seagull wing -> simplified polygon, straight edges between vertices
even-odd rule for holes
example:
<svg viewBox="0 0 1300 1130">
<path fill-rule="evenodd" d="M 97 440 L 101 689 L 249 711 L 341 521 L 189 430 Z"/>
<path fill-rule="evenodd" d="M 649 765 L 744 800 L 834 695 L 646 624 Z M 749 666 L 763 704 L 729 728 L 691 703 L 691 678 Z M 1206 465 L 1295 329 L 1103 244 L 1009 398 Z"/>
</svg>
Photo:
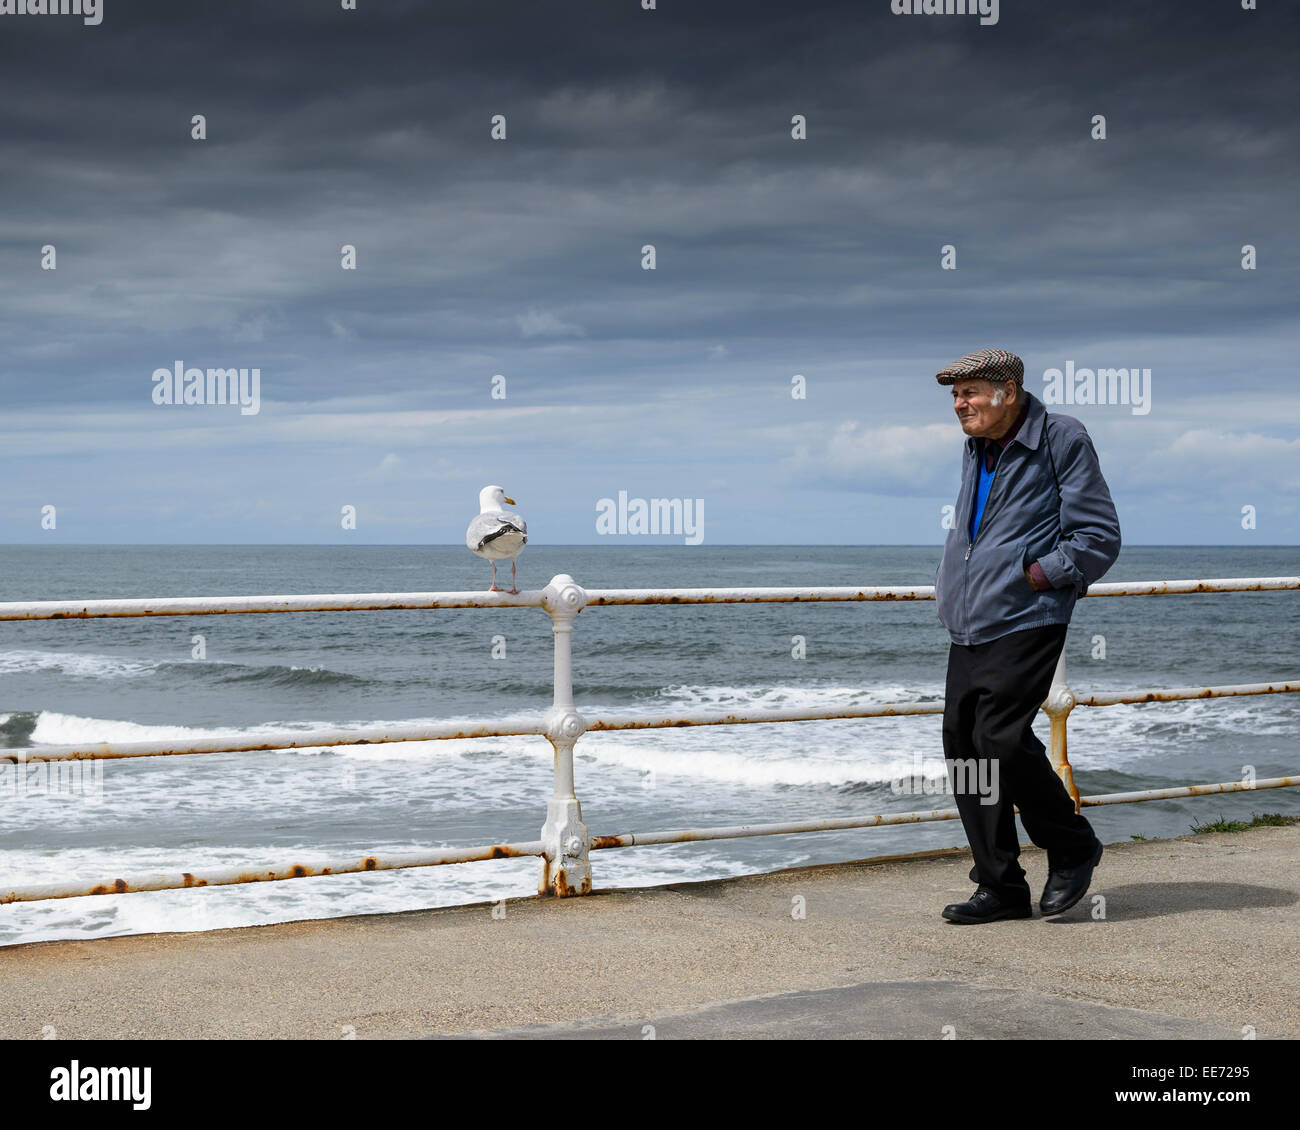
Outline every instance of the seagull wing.
<svg viewBox="0 0 1300 1130">
<path fill-rule="evenodd" d="M 508 512 L 501 512 L 500 517 L 510 524 L 514 526 L 526 541 L 527 529 L 524 519 L 519 514 Z"/>
<path fill-rule="evenodd" d="M 513 535 L 518 538 L 521 545 L 526 543 L 526 526 L 523 520 L 517 515 L 500 512 L 484 512 L 476 516 L 469 525 L 466 535 L 466 543 L 468 548 L 475 552 L 479 552 L 496 540 Z"/>
</svg>

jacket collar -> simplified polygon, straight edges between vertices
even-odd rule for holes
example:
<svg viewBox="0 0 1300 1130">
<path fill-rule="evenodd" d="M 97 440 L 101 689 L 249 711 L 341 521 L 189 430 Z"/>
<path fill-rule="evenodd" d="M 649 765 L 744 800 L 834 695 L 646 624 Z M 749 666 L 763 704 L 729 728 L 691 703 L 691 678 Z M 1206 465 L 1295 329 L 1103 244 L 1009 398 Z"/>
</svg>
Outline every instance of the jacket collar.
<svg viewBox="0 0 1300 1130">
<path fill-rule="evenodd" d="M 1022 386 L 1019 393 L 1028 401 L 1027 415 L 1019 430 L 1010 443 L 1020 443 L 1031 450 L 1036 450 L 1039 445 L 1047 414 L 1043 403 L 1028 390 Z M 966 437 L 967 454 L 974 455 L 978 446 L 976 437 Z"/>
</svg>

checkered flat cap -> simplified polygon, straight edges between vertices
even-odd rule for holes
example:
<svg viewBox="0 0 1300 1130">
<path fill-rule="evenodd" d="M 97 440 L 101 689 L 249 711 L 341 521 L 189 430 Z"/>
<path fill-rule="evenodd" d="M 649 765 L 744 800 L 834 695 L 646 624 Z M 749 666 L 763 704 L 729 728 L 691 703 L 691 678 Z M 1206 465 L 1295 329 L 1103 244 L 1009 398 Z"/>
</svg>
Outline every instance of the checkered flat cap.
<svg viewBox="0 0 1300 1130">
<path fill-rule="evenodd" d="M 988 348 L 975 351 L 956 360 L 937 373 L 937 380 L 942 385 L 951 385 L 961 379 L 977 379 L 998 382 L 1013 381 L 1019 386 L 1023 386 L 1024 365 L 1022 360 L 1014 354 L 1000 349 Z"/>
</svg>

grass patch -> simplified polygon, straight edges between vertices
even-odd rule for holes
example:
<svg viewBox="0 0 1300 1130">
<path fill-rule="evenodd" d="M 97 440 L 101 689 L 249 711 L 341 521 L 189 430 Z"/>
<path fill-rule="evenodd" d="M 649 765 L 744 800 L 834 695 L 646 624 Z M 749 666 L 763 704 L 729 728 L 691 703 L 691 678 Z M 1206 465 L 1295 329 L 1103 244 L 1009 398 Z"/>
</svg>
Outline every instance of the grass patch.
<svg viewBox="0 0 1300 1130">
<path fill-rule="evenodd" d="M 1271 814 L 1252 813 L 1251 821 L 1225 820 L 1222 816 L 1217 820 L 1201 824 L 1191 824 L 1191 830 L 1195 833 L 1227 832 L 1231 833 L 1240 832 L 1256 827 L 1273 826 L 1288 826 L 1300 823 L 1300 817 L 1289 816 L 1277 813 Z"/>
</svg>

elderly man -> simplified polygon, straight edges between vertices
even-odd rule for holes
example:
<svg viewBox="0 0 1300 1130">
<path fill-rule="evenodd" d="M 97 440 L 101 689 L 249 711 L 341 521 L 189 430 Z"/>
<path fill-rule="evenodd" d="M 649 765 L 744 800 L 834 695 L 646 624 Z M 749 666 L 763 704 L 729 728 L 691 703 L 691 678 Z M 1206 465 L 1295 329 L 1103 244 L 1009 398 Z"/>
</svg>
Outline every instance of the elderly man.
<svg viewBox="0 0 1300 1130">
<path fill-rule="evenodd" d="M 942 740 L 958 807 L 975 862 L 970 877 L 979 887 L 968 901 L 944 907 L 943 918 L 959 924 L 1032 917 L 1031 893 L 1020 865 L 1015 806 L 1030 839 L 1048 852 L 1049 876 L 1039 904 L 1044 916 L 1060 914 L 1084 896 L 1103 849 L 1087 820 L 1080 816 L 1030 726 L 1047 695 L 1077 598 L 1111 566 L 1121 549 L 1118 519 L 1089 434 L 1077 419 L 1048 411 L 1023 385 L 1022 359 L 1001 350 L 986 348 L 961 358 L 936 374 L 940 384 L 951 386 L 956 414 L 967 436 L 957 505 L 935 581 L 938 615 L 951 637 Z"/>
</svg>

